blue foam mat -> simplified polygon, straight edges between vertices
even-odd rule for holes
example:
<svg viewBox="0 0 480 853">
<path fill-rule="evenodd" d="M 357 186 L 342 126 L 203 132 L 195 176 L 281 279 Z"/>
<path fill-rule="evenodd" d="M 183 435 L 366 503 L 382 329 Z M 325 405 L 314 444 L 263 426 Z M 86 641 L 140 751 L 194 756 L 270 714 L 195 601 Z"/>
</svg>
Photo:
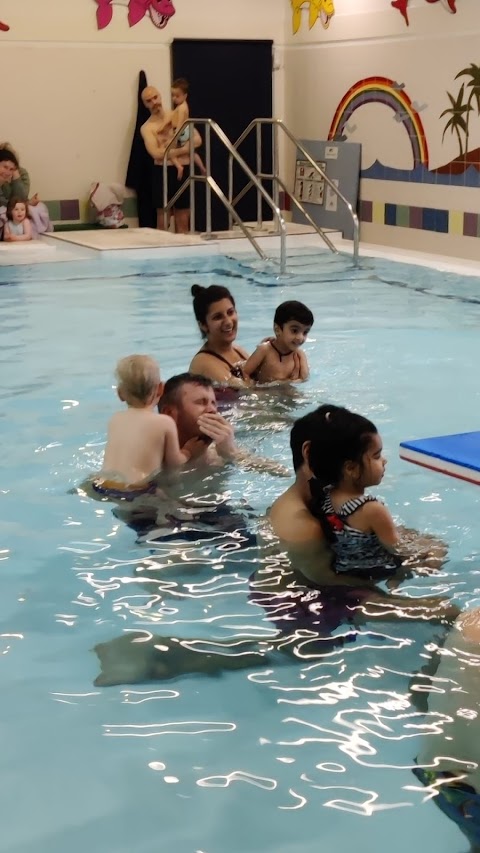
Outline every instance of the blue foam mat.
<svg viewBox="0 0 480 853">
<path fill-rule="evenodd" d="M 480 472 L 480 431 L 457 434 L 434 437 L 410 441 L 402 442 L 399 447 L 431 457 Z"/>
</svg>

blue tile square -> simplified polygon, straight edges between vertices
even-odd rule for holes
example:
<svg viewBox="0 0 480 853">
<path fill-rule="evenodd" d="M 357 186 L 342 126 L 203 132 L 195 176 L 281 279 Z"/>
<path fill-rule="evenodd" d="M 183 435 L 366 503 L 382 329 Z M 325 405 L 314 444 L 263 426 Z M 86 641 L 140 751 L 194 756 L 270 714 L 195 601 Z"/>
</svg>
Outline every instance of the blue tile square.
<svg viewBox="0 0 480 853">
<path fill-rule="evenodd" d="M 446 210 L 436 210 L 436 226 L 435 230 L 440 233 L 448 233 L 449 227 L 449 212 Z"/>
<path fill-rule="evenodd" d="M 443 233 L 448 233 L 448 211 L 444 210 L 439 210 L 427 208 L 423 208 L 423 229 Z"/>
<path fill-rule="evenodd" d="M 384 221 L 386 225 L 391 225 L 396 226 L 396 211 L 397 207 L 395 204 L 385 203 L 385 214 Z"/>
<path fill-rule="evenodd" d="M 425 230 L 434 231 L 436 230 L 435 225 L 436 209 L 424 208 L 422 212 L 422 228 Z"/>
</svg>

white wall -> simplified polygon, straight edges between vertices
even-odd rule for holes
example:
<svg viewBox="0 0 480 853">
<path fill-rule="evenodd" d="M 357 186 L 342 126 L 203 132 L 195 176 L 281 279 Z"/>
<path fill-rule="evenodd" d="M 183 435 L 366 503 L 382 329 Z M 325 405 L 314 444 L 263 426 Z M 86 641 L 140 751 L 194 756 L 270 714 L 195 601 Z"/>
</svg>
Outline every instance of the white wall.
<svg viewBox="0 0 480 853">
<path fill-rule="evenodd" d="M 309 31 L 306 5 L 300 29 L 296 35 L 292 35 L 291 20 L 287 22 L 288 33 L 285 51 L 285 107 L 287 121 L 296 135 L 303 138 L 326 139 L 338 104 L 353 84 L 377 74 L 402 83 L 411 100 L 423 107 L 420 114 L 429 148 L 430 167 L 438 167 L 449 162 L 459 154 L 456 136 L 449 131 L 441 139 L 447 118 L 440 118 L 441 112 L 451 106 L 446 92 L 456 95 L 462 81 L 455 80 L 455 75 L 472 62 L 480 66 L 480 12 L 478 0 L 457 0 L 457 15 L 449 14 L 445 0 L 432 4 L 422 0 L 409 0 L 410 27 L 406 25 L 400 13 L 391 7 L 389 0 L 335 0 L 336 13 L 325 31 L 319 22 Z M 409 169 L 412 164 L 411 148 L 405 126 L 396 121 L 389 107 L 377 103 L 362 106 L 352 115 L 348 140 L 362 143 L 362 165 L 365 169 L 377 159 L 387 166 Z M 480 189 L 388 181 L 364 180 L 361 186 L 361 197 L 370 201 L 445 209 L 463 212 L 480 212 Z M 362 237 L 371 241 L 419 247 L 428 245 L 430 249 L 480 258 L 480 244 L 477 238 L 460 238 L 404 228 L 373 224 L 362 228 Z M 480 145 L 480 118 L 474 113 L 471 119 L 470 151 Z"/>
<path fill-rule="evenodd" d="M 19 152 L 32 177 L 32 189 L 46 199 L 85 198 L 92 180 L 124 182 L 137 106 L 138 73 L 144 69 L 150 84 L 156 85 L 167 97 L 170 85 L 170 43 L 173 38 L 265 38 L 283 43 L 285 28 L 285 11 L 281 0 L 173 0 L 177 12 L 164 30 L 156 29 L 148 17 L 132 28 L 128 26 L 126 5 L 115 5 L 112 23 L 102 31 L 97 30 L 95 1 L 89 0 L 1 0 L 0 19 L 11 27 L 8 33 L 0 32 L 0 78 L 2 82 L 2 98 L 0 139 L 9 140 Z M 282 102 L 283 92 L 277 88 L 278 97 Z"/>
</svg>

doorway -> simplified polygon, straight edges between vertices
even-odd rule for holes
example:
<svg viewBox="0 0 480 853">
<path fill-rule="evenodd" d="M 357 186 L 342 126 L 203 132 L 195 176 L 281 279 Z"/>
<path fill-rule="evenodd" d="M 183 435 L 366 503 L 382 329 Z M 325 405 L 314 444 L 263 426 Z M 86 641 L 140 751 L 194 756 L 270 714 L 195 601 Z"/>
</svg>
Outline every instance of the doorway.
<svg viewBox="0 0 480 853">
<path fill-rule="evenodd" d="M 236 140 L 252 119 L 272 117 L 273 94 L 272 65 L 273 40 L 216 40 L 174 39 L 171 47 L 172 80 L 181 77 L 186 78 L 190 85 L 189 101 L 190 117 L 214 118 L 232 142 Z M 212 132 L 211 157 L 212 175 L 228 198 L 228 152 Z M 255 221 L 257 216 L 256 192 L 251 189 L 235 207 L 243 221 Z M 198 231 L 206 231 L 205 202 L 205 185 L 196 183 L 195 226 Z M 228 229 L 228 212 L 212 192 L 212 227 L 215 231 Z M 256 173 L 256 155 L 255 130 L 242 145 L 240 153 L 252 170 Z M 271 172 L 272 164 L 271 131 L 269 127 L 263 130 L 262 167 L 265 172 Z M 238 166 L 235 170 L 235 194 L 249 181 Z M 264 219 L 271 219 L 270 207 L 264 205 Z M 266 191 L 271 193 L 271 187 L 265 182 Z M 204 157 L 204 146 L 197 151 Z M 205 131 L 199 127 L 202 138 Z"/>
</svg>

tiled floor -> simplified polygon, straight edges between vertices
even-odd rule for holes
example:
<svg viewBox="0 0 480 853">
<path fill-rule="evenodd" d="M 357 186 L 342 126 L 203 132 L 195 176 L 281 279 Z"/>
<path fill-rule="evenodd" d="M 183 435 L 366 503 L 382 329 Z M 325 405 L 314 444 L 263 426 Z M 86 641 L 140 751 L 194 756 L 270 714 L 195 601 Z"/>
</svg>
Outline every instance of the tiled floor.
<svg viewBox="0 0 480 853">
<path fill-rule="evenodd" d="M 179 248 L 186 246 L 199 246 L 219 240 L 244 238 L 241 231 L 238 227 L 231 231 L 217 232 L 207 237 L 200 235 L 181 235 L 149 228 L 130 228 L 123 229 L 60 232 L 49 235 L 52 240 L 57 240 L 100 251 L 122 250 L 126 249 Z M 262 229 L 258 229 L 255 223 L 245 223 L 254 237 L 271 237 L 276 235 L 271 223 L 266 223 Z M 314 233 L 312 227 L 291 223 L 287 223 L 287 235 L 310 234 Z"/>
<path fill-rule="evenodd" d="M 93 251 L 82 246 L 76 246 L 55 240 L 51 240 L 49 236 L 44 236 L 30 242 L 12 244 L 0 242 L 0 267 L 45 263 L 73 261 L 91 259 Z"/>
<path fill-rule="evenodd" d="M 100 251 L 174 247 L 180 248 L 184 246 L 203 245 L 204 241 L 200 235 L 180 235 L 149 228 L 130 228 L 126 229 L 113 229 L 82 231 L 61 232 L 50 234 L 49 239 L 73 244 Z"/>
</svg>

